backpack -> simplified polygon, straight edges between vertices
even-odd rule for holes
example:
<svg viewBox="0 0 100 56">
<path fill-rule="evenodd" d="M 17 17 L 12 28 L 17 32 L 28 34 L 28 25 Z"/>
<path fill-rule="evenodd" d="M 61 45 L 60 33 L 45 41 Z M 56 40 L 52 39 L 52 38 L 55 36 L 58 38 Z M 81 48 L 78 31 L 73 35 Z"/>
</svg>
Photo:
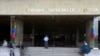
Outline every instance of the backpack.
<svg viewBox="0 0 100 56">
<path fill-rule="evenodd" d="M 88 54 L 91 50 L 90 46 L 86 45 L 84 45 L 82 49 L 82 51 L 84 54 Z"/>
<path fill-rule="evenodd" d="M 14 48 L 13 44 L 11 43 L 9 43 L 8 47 L 10 48 Z"/>
</svg>

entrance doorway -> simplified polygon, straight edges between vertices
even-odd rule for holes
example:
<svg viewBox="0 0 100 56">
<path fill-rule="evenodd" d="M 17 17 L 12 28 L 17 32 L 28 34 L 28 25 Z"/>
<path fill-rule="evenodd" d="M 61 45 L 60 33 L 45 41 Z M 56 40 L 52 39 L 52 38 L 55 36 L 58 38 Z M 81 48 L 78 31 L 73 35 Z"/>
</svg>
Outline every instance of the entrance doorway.
<svg viewBox="0 0 100 56">
<path fill-rule="evenodd" d="M 44 42 L 43 39 L 45 35 L 48 35 L 49 37 L 49 46 L 52 47 L 76 47 L 76 43 L 83 42 L 85 39 L 84 33 L 85 35 L 86 33 L 86 22 L 92 18 L 92 16 L 82 16 L 80 15 L 78 16 L 79 15 L 75 16 L 77 15 L 71 16 L 58 16 L 60 15 L 55 16 L 51 16 L 47 15 L 49 16 L 23 16 L 21 17 L 24 23 L 24 34 L 25 34 L 24 39 L 26 38 L 26 40 L 28 40 L 31 45 L 32 43 L 31 44 L 32 40 L 32 37 L 31 39 L 30 34 L 33 34 L 34 36 L 34 38 L 33 43 L 34 41 L 34 46 L 39 46 L 37 47 L 44 46 Z M 32 31 L 32 30 L 34 29 L 34 35 Z M 27 39 L 25 36 L 26 36 L 27 33 Z M 77 30 L 78 28 L 78 32 Z M 24 41 L 26 42 L 28 41 Z M 78 37 L 80 38 L 77 38 Z M 78 39 L 78 42 L 77 41 Z"/>
<path fill-rule="evenodd" d="M 8 16 L 0 16 L 0 47 L 2 44 L 4 39 L 5 40 L 10 41 L 10 17 Z"/>
<path fill-rule="evenodd" d="M 53 46 L 56 47 L 65 47 L 65 43 L 66 39 L 65 41 L 65 36 L 60 34 L 56 35 L 53 37 L 54 42 L 53 40 Z"/>
</svg>

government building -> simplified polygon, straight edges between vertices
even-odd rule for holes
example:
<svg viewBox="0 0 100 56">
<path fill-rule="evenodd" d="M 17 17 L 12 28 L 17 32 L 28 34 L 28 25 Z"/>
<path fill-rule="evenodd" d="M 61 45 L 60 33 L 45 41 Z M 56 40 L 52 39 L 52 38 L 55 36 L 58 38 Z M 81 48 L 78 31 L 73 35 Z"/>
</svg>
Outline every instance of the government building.
<svg viewBox="0 0 100 56">
<path fill-rule="evenodd" d="M 14 45 L 19 45 L 19 42 L 22 41 L 23 41 L 26 46 L 41 47 L 44 45 L 43 39 L 45 35 L 48 35 L 49 39 L 49 41 L 48 45 L 51 47 L 80 47 L 83 41 L 87 41 L 92 48 L 99 48 L 100 44 L 100 9 L 100 0 L 0 0 L 0 44 L 5 39 L 8 41 L 12 41 L 16 44 Z"/>
</svg>

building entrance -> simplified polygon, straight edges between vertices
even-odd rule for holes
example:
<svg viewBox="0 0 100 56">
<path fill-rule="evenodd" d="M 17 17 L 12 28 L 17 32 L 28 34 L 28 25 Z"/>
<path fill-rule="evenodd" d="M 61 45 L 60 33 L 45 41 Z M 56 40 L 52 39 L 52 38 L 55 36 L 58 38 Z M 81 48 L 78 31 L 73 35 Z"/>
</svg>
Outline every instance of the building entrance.
<svg viewBox="0 0 100 56">
<path fill-rule="evenodd" d="M 49 39 L 48 44 L 49 47 L 75 47 L 76 45 L 76 37 L 71 35 L 68 35 L 68 36 L 60 34 L 56 35 L 50 35 L 48 34 Z M 45 35 L 39 35 L 35 36 L 34 42 L 35 46 L 42 46 L 40 47 L 44 46 L 44 42 L 43 39 Z"/>
<path fill-rule="evenodd" d="M 15 41 L 17 44 L 15 45 L 19 44 L 19 41 L 22 40 L 23 40 L 25 45 L 27 46 L 31 46 L 42 47 L 44 46 L 44 42 L 43 39 L 45 35 L 48 35 L 49 39 L 48 46 L 53 47 L 75 47 L 79 45 L 80 45 L 80 43 L 84 41 L 85 39 L 86 41 L 86 33 L 89 33 L 85 31 L 87 31 L 87 27 L 85 27 L 89 25 L 85 25 L 91 20 L 91 17 L 93 20 L 93 16 L 80 16 L 82 15 L 78 16 L 79 15 L 75 16 L 76 15 L 70 16 L 60 16 L 62 15 L 58 16 L 60 15 L 54 16 L 48 16 L 50 15 L 41 16 L 37 15 L 39 16 L 16 16 L 16 24 L 17 32 L 16 36 Z M 10 16 L 0 16 L 1 20 L 0 18 L 0 29 L 1 29 L 0 31 L 1 35 L 0 33 L 1 38 L 0 41 L 2 42 L 0 42 L 1 44 L 4 39 L 6 39 L 8 41 L 12 40 L 10 38 L 10 18 L 11 20 Z M 99 38 L 98 41 L 99 43 Z"/>
<path fill-rule="evenodd" d="M 23 16 L 21 17 L 24 23 L 24 39 L 27 38 L 25 39 L 29 41 L 24 41 L 26 45 L 26 42 L 33 46 L 44 46 L 44 42 L 43 39 L 45 35 L 48 35 L 49 37 L 49 46 L 54 47 L 75 47 L 85 40 L 86 38 L 85 39 L 86 35 L 85 37 L 86 31 L 86 22 L 92 18 L 91 16 Z"/>
<path fill-rule="evenodd" d="M 52 43 L 53 41 L 53 46 L 56 47 L 75 47 L 76 45 L 76 37 L 71 34 L 60 34 L 53 36 L 52 40 L 53 39 Z"/>
<path fill-rule="evenodd" d="M 11 17 L 6 16 L 0 16 L 0 47 L 2 44 L 4 39 L 5 40 L 10 41 L 10 19 L 7 19 Z"/>
</svg>

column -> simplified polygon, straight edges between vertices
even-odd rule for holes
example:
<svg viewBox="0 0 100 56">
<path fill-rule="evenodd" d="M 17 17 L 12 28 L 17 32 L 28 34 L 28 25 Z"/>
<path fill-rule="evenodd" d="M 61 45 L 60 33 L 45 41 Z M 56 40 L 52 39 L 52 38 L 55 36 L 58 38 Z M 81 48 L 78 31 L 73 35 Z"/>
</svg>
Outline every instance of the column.
<svg viewBox="0 0 100 56">
<path fill-rule="evenodd" d="M 67 34 L 65 34 L 65 48 L 67 45 L 67 41 L 66 43 L 67 38 Z"/>
<path fill-rule="evenodd" d="M 22 41 L 23 41 L 23 23 L 20 19 L 16 18 L 15 17 L 16 21 L 15 20 L 16 24 L 16 37 L 14 41 L 15 42 L 15 46 L 19 45 L 19 42 Z"/>
<path fill-rule="evenodd" d="M 95 18 L 94 16 L 94 23 L 93 21 L 94 27 L 94 45 L 97 49 L 99 47 L 98 44 L 98 35 L 99 31 L 98 33 L 99 29 L 98 30 L 99 26 L 98 28 L 99 24 L 100 16 L 96 16 Z"/>
<path fill-rule="evenodd" d="M 99 24 L 95 23 L 96 17 L 94 17 L 94 18 L 89 20 L 88 22 L 87 20 L 86 27 L 86 39 L 90 46 L 90 47 L 94 48 L 98 48 L 97 43 L 98 45 L 97 41 L 98 35 L 98 31 L 97 27 L 98 29 L 98 25 Z M 92 35 L 93 33 L 93 37 L 92 39 Z"/>
<path fill-rule="evenodd" d="M 86 40 L 90 46 L 91 47 L 93 48 L 94 46 L 94 41 L 95 40 L 91 39 L 91 28 L 93 24 L 93 19 L 92 19 L 88 21 L 87 20 L 86 27 Z"/>
<path fill-rule="evenodd" d="M 35 29 L 33 27 L 32 32 L 32 37 L 31 35 L 32 41 L 32 46 L 34 46 L 34 41 Z"/>
<path fill-rule="evenodd" d="M 10 16 L 10 34 L 11 40 L 14 44 L 15 43 L 16 33 L 15 31 L 17 30 L 13 31 L 13 29 L 16 29 L 16 25 L 15 16 Z"/>
<path fill-rule="evenodd" d="M 76 46 L 79 47 L 79 29 L 77 27 L 76 32 Z"/>
</svg>

